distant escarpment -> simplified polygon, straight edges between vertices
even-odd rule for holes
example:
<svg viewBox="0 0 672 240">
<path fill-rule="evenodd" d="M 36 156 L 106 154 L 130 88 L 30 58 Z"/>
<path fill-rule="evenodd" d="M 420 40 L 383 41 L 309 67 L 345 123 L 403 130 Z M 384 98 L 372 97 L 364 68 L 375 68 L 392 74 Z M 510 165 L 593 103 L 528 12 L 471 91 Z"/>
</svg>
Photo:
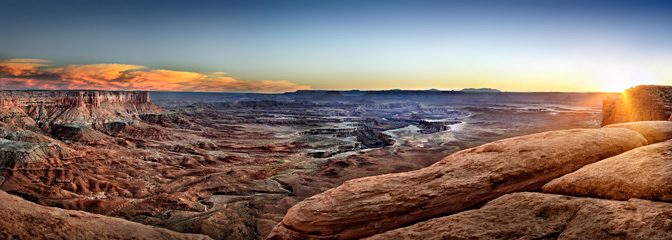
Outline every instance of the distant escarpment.
<svg viewBox="0 0 672 240">
<path fill-rule="evenodd" d="M 4 111 L 0 111 L 0 121 L 14 126 L 18 126 L 30 129 L 40 128 L 45 129 L 49 128 L 51 124 L 63 124 L 75 122 L 98 123 L 113 119 L 124 119 L 137 118 L 140 114 L 162 112 L 162 110 L 150 102 L 148 92 L 99 91 L 0 91 L 0 108 Z"/>
<path fill-rule="evenodd" d="M 641 121 L 645 121 L 668 120 L 672 113 L 672 86 L 643 85 L 634 88 L 626 89 L 621 98 L 608 98 L 603 101 L 603 107 L 602 126 L 618 123 Z"/>
</svg>

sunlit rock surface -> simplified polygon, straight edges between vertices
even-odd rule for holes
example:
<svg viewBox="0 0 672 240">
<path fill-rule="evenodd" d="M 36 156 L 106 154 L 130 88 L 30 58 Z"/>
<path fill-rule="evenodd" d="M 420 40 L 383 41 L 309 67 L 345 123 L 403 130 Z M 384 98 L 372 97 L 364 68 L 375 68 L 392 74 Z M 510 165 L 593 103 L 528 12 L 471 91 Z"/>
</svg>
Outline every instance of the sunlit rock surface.
<svg viewBox="0 0 672 240">
<path fill-rule="evenodd" d="M 632 150 L 627 152 L 586 166 L 574 172 L 553 180 L 543 187 L 544 192 L 580 196 L 622 200 L 633 198 L 639 198 L 663 201 L 672 201 L 672 140 L 655 144 Z"/>
<path fill-rule="evenodd" d="M 632 130 L 637 132 L 643 135 L 647 140 L 649 144 L 665 141 L 672 138 L 672 121 L 642 121 L 638 122 L 634 122 L 614 124 L 608 125 L 604 128 L 624 128 Z"/>
<path fill-rule="evenodd" d="M 644 121 L 657 121 L 670 119 L 672 112 L 672 86 L 648 85 L 642 85 L 634 88 L 626 89 L 621 97 L 617 98 L 609 98 L 603 101 L 603 105 L 602 126 L 617 123 Z"/>
<path fill-rule="evenodd" d="M 429 240 L 448 239 L 631 239 L 668 239 L 672 234 L 672 204 L 655 202 L 638 199 L 632 199 L 628 201 L 617 201 L 589 198 L 582 198 L 548 194 L 524 192 L 505 195 L 489 202 L 480 209 L 471 210 L 448 216 L 428 220 L 406 227 L 393 230 L 366 238 L 370 240 L 405 239 L 425 239 Z"/>
<path fill-rule="evenodd" d="M 502 140 L 459 152 L 449 156 L 429 167 L 415 171 L 362 178 L 349 181 L 338 187 L 306 199 L 292 207 L 270 235 L 269 239 L 322 238 L 356 239 L 393 229 L 420 220 L 450 214 L 490 200 L 510 192 L 537 190 L 548 181 L 576 170 L 583 166 L 647 144 L 646 139 L 640 134 L 632 130 L 621 128 L 606 128 L 604 129 L 582 129 L 547 132 Z"/>
</svg>

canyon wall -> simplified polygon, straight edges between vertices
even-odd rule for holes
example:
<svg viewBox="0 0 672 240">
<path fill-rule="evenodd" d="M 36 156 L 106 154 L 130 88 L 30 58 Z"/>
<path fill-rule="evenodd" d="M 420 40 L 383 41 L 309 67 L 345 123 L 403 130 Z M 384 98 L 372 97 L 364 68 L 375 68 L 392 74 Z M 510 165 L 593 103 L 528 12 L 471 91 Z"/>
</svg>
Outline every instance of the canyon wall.
<svg viewBox="0 0 672 240">
<path fill-rule="evenodd" d="M 98 107 L 104 102 L 113 103 L 131 103 L 135 104 L 144 103 L 149 103 L 149 92 L 113 91 L 0 91 L 0 107 L 4 108 L 11 107 L 24 107 L 34 105 L 52 106 L 73 107 L 89 106 Z"/>
<path fill-rule="evenodd" d="M 34 130 L 40 128 L 45 131 L 53 124 L 63 124 L 77 122 L 92 123 L 99 125 L 107 121 L 119 119 L 139 119 L 140 114 L 155 113 L 160 113 L 164 111 L 151 103 L 149 97 L 149 92 L 111 91 L 0 91 L 0 121 L 11 125 Z"/>
<path fill-rule="evenodd" d="M 644 85 L 625 90 L 621 98 L 608 98 L 603 101 L 603 107 L 602 126 L 618 123 L 641 121 L 645 121 L 668 120 L 672 112 L 672 86 L 665 86 Z"/>
</svg>

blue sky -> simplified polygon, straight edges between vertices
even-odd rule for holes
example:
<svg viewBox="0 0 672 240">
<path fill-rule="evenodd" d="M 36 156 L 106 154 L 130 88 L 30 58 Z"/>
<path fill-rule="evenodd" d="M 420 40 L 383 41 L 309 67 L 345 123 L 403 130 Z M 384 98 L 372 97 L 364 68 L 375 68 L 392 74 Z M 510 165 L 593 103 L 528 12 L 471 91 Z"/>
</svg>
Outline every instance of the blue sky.
<svg viewBox="0 0 672 240">
<path fill-rule="evenodd" d="M 58 68 L 71 65 L 110 64 L 141 65 L 143 70 L 167 70 L 205 74 L 209 82 L 218 81 L 208 73 L 226 71 L 226 79 L 253 83 L 281 81 L 312 89 L 459 89 L 467 87 L 491 87 L 511 91 L 616 91 L 629 85 L 672 82 L 672 2 L 650 1 L 354 1 L 112 1 L 2 1 L 3 8 L 0 13 L 0 59 L 28 58 L 50 60 L 43 68 Z M 26 74 L 20 77 L 37 82 L 42 80 Z"/>
</svg>

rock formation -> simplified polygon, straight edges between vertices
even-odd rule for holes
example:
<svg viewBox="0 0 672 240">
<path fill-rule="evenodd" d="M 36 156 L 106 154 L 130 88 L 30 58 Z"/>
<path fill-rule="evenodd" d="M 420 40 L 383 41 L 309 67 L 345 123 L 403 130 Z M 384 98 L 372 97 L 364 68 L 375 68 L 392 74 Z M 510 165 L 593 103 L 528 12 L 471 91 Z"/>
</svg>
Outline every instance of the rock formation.
<svg viewBox="0 0 672 240">
<path fill-rule="evenodd" d="M 477 205 L 511 192 L 538 190 L 548 181 L 576 170 L 583 166 L 647 144 L 646 140 L 640 133 L 624 128 L 606 128 L 604 129 L 582 129 L 547 132 L 502 140 L 459 152 L 449 156 L 429 167 L 415 171 L 362 178 L 349 181 L 338 187 L 308 198 L 292 207 L 270 235 L 269 239 L 321 238 L 334 239 L 356 239 L 387 231 L 420 220 L 454 213 Z"/>
<path fill-rule="evenodd" d="M 663 201 L 672 201 L 672 140 L 639 148 L 586 166 L 574 172 L 553 180 L 543 187 L 544 192 L 578 196 L 604 198 L 608 199 L 625 200 L 632 198 L 639 198 Z"/>
<path fill-rule="evenodd" d="M 0 239 L 186 239 L 202 240 L 200 239 L 212 239 L 204 235 L 179 233 L 156 227 L 144 225 L 121 219 L 83 212 L 42 206 L 9 194 L 0 190 L 0 235 Z"/>
<path fill-rule="evenodd" d="M 488 203 L 480 209 L 471 210 L 444 217 L 436 218 L 405 227 L 372 236 L 367 240 L 408 239 L 424 239 L 428 240 L 451 239 L 668 239 L 672 234 L 672 229 L 669 225 L 672 221 L 672 204 L 655 202 L 637 199 L 632 199 L 628 201 L 616 201 L 588 198 L 582 198 L 548 194 L 525 192 L 505 195 Z"/>
<path fill-rule="evenodd" d="M 194 105 L 165 111 L 149 102 L 146 93 L 89 91 L 0 91 L 0 189 L 37 204 L 112 216 L 181 232 L 206 234 L 216 239 L 260 239 L 268 235 L 292 206 L 296 205 L 271 237 L 342 238 L 365 236 L 478 207 L 494 198 L 514 191 L 537 190 L 548 181 L 590 163 L 648 143 L 665 141 L 668 132 L 666 124 L 653 122 L 650 127 L 627 124 L 601 129 L 587 129 L 545 133 L 493 142 L 502 139 L 553 130 L 597 127 L 599 113 L 593 110 L 577 110 L 571 107 L 597 103 L 604 94 L 526 93 L 498 93 L 496 97 L 486 94 L 449 93 L 430 96 L 423 92 L 410 96 L 402 91 L 358 98 L 344 93 L 344 97 L 358 101 L 313 102 L 308 98 L 294 99 L 289 95 L 230 95 L 227 103 L 191 99 Z M 459 118 L 463 127 L 431 134 L 417 134 L 417 128 L 407 126 L 421 119 L 446 119 Z M 509 103 L 570 103 L 566 109 L 559 107 L 557 112 L 521 112 L 512 105 L 492 108 L 486 104 L 501 104 L 506 98 Z M 297 134 L 310 129 L 345 126 L 370 128 L 345 137 Z M 323 159 L 312 158 L 308 153 L 335 148 L 340 153 Z M 27 230 L 36 218 L 26 217 L 15 220 Z M 373 148 L 366 151 L 356 150 L 359 143 L 366 143 Z M 59 219 L 66 229 L 70 220 L 69 215 Z M 442 159 L 440 163 L 426 169 L 404 173 L 432 165 Z M 398 174 L 356 179 L 388 173 Z M 77 225 L 72 230 L 87 232 Z M 281 230 L 294 235 L 280 235 Z"/>
<path fill-rule="evenodd" d="M 49 129 L 51 124 L 63 124 L 75 122 L 100 123 L 114 119 L 129 119 L 138 118 L 140 114 L 164 112 L 150 102 L 148 92 L 121 92 L 99 91 L 0 91 L 0 121 L 25 128 L 36 128 Z"/>
<path fill-rule="evenodd" d="M 643 121 L 639 122 L 634 122 L 614 124 L 606 126 L 604 128 L 624 128 L 632 130 L 637 132 L 643 135 L 647 140 L 649 144 L 665 141 L 672 138 L 672 121 Z"/>
<path fill-rule="evenodd" d="M 644 85 L 633 88 L 627 89 L 620 98 L 608 98 L 603 101 L 603 107 L 602 126 L 618 123 L 641 121 L 645 121 L 668 120 L 672 113 L 672 86 L 661 86 Z"/>
</svg>

